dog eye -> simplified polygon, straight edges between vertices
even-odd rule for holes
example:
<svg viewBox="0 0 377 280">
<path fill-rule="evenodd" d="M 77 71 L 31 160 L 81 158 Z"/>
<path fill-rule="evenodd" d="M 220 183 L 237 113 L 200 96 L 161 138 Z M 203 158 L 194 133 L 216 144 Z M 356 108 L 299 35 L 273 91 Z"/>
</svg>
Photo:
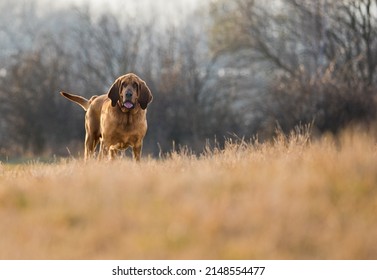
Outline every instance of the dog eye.
<svg viewBox="0 0 377 280">
<path fill-rule="evenodd" d="M 133 84 L 133 88 L 136 89 L 137 89 L 138 85 L 135 81 Z"/>
</svg>

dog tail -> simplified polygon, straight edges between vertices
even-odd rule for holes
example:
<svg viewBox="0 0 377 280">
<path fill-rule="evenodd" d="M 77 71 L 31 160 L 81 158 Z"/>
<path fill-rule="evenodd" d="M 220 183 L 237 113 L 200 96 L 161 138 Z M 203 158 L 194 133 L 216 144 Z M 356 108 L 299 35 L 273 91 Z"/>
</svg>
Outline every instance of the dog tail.
<svg viewBox="0 0 377 280">
<path fill-rule="evenodd" d="M 86 111 L 88 110 L 90 104 L 89 100 L 81 96 L 68 93 L 64 92 L 60 92 L 61 95 L 70 100 L 78 104 L 79 105 Z"/>
</svg>

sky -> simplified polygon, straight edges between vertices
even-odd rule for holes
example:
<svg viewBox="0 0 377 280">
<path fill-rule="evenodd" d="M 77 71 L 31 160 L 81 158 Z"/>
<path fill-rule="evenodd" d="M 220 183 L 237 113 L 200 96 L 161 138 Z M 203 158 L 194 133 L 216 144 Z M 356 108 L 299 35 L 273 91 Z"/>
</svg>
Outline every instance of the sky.
<svg viewBox="0 0 377 280">
<path fill-rule="evenodd" d="M 177 7 L 183 10 L 188 10 L 192 9 L 196 7 L 198 3 L 203 2 L 199 0 L 56 0 L 55 3 L 60 6 L 75 5 L 79 6 L 84 4 L 88 4 L 94 9 L 100 9 L 102 10 L 106 8 L 113 10 L 130 9 L 135 10 L 135 7 L 143 7 L 147 9 L 152 7 L 158 7 L 158 10 L 162 9 L 168 12 L 172 9 Z M 49 0 L 39 0 L 49 4 L 52 2 Z"/>
<path fill-rule="evenodd" d="M 210 0 L 56 0 L 52 2 L 51 0 L 38 0 L 44 7 L 54 8 L 86 5 L 90 7 L 90 11 L 95 14 L 97 11 L 102 13 L 104 10 L 108 10 L 114 14 L 121 14 L 123 10 L 128 15 L 140 15 L 145 17 L 148 16 L 153 16 L 153 18 L 163 18 L 162 22 L 177 23 L 181 21 L 179 20 L 195 9 L 198 5 Z M 21 1 L 28 1 L 26 0 L 18 0 Z"/>
</svg>

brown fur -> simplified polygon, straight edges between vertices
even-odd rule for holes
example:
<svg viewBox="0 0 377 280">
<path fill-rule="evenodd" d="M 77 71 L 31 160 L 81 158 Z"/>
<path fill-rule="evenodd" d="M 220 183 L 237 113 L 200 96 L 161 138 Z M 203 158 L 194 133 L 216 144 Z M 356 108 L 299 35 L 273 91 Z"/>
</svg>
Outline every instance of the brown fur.
<svg viewBox="0 0 377 280">
<path fill-rule="evenodd" d="M 126 149 L 132 146 L 134 158 L 138 161 L 140 160 L 143 140 L 147 130 L 146 109 L 153 97 L 146 83 L 133 73 L 129 73 L 118 78 L 110 88 L 107 94 L 97 96 L 93 96 L 88 100 L 85 98 L 77 95 L 61 92 L 61 95 L 78 104 L 86 111 L 85 120 L 85 127 L 86 131 L 85 142 L 85 160 L 93 156 L 96 147 L 100 141 L 100 158 L 107 156 L 112 159 L 118 150 Z"/>
</svg>

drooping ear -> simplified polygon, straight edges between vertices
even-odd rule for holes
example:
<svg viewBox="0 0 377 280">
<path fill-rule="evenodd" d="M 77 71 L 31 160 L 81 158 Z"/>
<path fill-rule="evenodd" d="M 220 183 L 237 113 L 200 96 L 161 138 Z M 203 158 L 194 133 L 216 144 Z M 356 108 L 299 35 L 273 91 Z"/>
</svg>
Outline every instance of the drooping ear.
<svg viewBox="0 0 377 280">
<path fill-rule="evenodd" d="M 150 102 L 152 102 L 153 98 L 153 97 L 150 90 L 144 81 L 140 79 L 139 84 L 139 96 L 138 101 L 142 109 L 145 110 Z"/>
<path fill-rule="evenodd" d="M 110 88 L 108 92 L 108 98 L 111 99 L 111 103 L 112 107 L 115 107 L 119 99 L 120 81 L 121 80 L 117 79 Z"/>
</svg>

